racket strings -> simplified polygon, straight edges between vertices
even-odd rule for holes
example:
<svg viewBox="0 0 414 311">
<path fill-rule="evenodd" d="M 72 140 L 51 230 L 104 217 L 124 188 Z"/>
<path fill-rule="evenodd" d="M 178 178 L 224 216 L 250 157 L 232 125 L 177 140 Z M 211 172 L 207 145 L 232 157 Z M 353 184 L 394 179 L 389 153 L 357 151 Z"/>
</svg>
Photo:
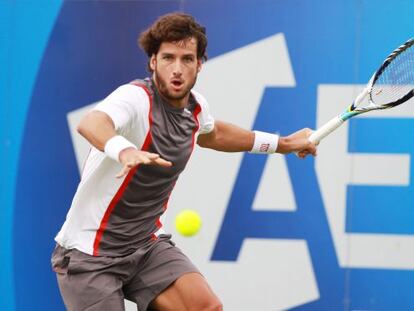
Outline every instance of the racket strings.
<svg viewBox="0 0 414 311">
<path fill-rule="evenodd" d="M 382 105 L 386 106 L 396 102 L 403 98 L 414 89 L 414 46 L 411 46 L 403 51 L 395 57 L 381 73 L 375 82 L 370 93 L 371 100 L 377 105 L 382 106 Z"/>
</svg>

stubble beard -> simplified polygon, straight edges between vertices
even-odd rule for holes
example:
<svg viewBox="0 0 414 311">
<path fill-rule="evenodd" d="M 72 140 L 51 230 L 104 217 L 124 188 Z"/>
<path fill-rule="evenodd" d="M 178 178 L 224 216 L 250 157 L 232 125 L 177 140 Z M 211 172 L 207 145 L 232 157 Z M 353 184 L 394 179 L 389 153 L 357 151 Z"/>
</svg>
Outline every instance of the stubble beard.
<svg viewBox="0 0 414 311">
<path fill-rule="evenodd" d="M 191 83 L 179 93 L 174 94 L 170 91 L 168 87 L 168 83 L 163 79 L 160 76 L 157 71 L 156 69 L 154 72 L 154 79 L 160 93 L 166 100 L 175 101 L 179 101 L 187 97 L 191 90 L 194 86 L 196 82 L 197 78 L 197 74 Z"/>
</svg>

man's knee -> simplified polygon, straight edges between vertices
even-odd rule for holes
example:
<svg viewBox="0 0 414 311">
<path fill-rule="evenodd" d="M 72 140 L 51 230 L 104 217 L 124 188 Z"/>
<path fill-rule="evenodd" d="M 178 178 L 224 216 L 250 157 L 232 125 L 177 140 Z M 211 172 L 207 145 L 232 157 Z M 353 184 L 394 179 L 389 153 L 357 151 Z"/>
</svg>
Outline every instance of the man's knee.
<svg viewBox="0 0 414 311">
<path fill-rule="evenodd" d="M 218 298 L 210 298 L 206 303 L 201 310 L 204 311 L 221 311 L 223 310 L 223 306 L 221 302 Z"/>
<path fill-rule="evenodd" d="M 210 311 L 221 311 L 223 310 L 223 306 L 221 302 L 222 301 L 217 300 L 214 304 L 211 305 L 211 309 L 207 310 Z"/>
</svg>

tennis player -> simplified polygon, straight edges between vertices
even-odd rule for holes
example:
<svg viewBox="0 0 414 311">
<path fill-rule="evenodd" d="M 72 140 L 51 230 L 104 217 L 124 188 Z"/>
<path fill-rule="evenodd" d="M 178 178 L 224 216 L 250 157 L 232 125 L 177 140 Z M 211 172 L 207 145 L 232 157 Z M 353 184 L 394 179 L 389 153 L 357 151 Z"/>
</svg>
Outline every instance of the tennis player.
<svg viewBox="0 0 414 311">
<path fill-rule="evenodd" d="M 206 58 L 207 40 L 205 30 L 189 14 L 173 13 L 162 17 L 140 35 L 139 43 L 149 58 L 148 66 L 152 77 L 120 86 L 81 120 L 78 130 L 92 145 L 81 179 L 65 222 L 55 239 L 57 244 L 52 256 L 52 263 L 64 302 L 68 310 L 109 310 L 113 311 L 124 310 L 124 298 L 136 302 L 138 310 L 184 311 L 189 310 L 222 310 L 222 304 L 197 268 L 175 245 L 170 235 L 164 233 L 162 216 L 167 207 L 169 197 L 180 174 L 184 169 L 193 149 L 195 142 L 202 147 L 228 152 L 248 151 L 255 153 L 281 153 L 298 152 L 300 157 L 316 154 L 316 146 L 308 140 L 311 130 L 303 129 L 286 137 L 264 132 L 246 130 L 222 121 L 215 120 L 210 113 L 206 99 L 192 88 Z"/>
</svg>

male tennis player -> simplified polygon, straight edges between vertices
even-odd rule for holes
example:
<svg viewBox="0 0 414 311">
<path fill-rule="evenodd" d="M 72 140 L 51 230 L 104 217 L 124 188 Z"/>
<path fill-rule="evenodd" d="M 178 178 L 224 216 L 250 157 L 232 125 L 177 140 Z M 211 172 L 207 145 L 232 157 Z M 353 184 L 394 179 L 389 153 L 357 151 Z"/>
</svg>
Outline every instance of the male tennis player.
<svg viewBox="0 0 414 311">
<path fill-rule="evenodd" d="M 258 153 L 286 153 L 298 151 L 300 157 L 316 153 L 316 146 L 307 140 L 312 130 L 304 129 L 286 137 L 257 131 L 253 132 L 222 121 L 215 121 L 211 115 L 205 98 L 192 89 L 206 56 L 207 40 L 204 29 L 189 15 L 176 13 L 161 17 L 147 30 L 140 35 L 139 44 L 149 57 L 148 65 L 152 74 L 151 79 L 137 80 L 118 88 L 81 120 L 77 130 L 91 143 L 92 148 L 85 165 L 81 180 L 65 222 L 56 238 L 57 246 L 53 254 L 52 262 L 64 302 L 68 310 L 124 310 L 124 297 L 136 303 L 139 311 L 148 310 L 178 311 L 193 310 L 222 310 L 221 303 L 198 270 L 163 231 L 161 217 L 166 209 L 169 197 L 192 152 L 195 140 L 202 147 L 228 152 L 247 151 Z"/>
</svg>

